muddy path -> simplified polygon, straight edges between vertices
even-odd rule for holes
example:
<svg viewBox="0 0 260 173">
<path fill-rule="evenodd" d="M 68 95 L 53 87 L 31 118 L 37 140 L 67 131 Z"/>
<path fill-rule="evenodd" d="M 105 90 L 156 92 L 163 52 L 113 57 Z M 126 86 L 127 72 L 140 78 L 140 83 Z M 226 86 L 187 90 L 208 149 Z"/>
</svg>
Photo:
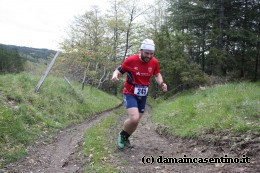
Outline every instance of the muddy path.
<svg viewBox="0 0 260 173">
<path fill-rule="evenodd" d="M 248 172 L 260 172 L 259 153 L 250 159 L 250 164 L 242 163 L 244 164 L 239 164 L 235 163 L 231 164 L 225 163 L 226 164 L 218 163 L 161 163 L 168 158 L 175 158 L 179 159 L 184 158 L 210 158 L 223 157 L 225 154 L 229 157 L 238 158 L 242 158 L 231 152 L 229 147 L 221 146 L 215 146 L 207 145 L 204 143 L 200 143 L 195 140 L 186 140 L 178 138 L 172 136 L 168 137 L 162 135 L 157 131 L 152 123 L 151 118 L 151 108 L 147 107 L 146 111 L 142 118 L 141 122 L 135 132 L 130 139 L 132 145 L 133 143 L 134 148 L 125 150 L 121 152 L 119 152 L 119 156 L 127 160 L 129 164 L 124 165 L 120 168 L 121 172 L 128 173 L 148 173 L 152 172 L 161 173 L 169 173 L 173 172 L 178 173 L 215 173 Z"/>
<path fill-rule="evenodd" d="M 259 172 L 260 168 L 259 159 L 259 153 L 254 155 L 250 160 L 251 163 L 237 164 L 202 163 L 198 164 L 186 163 L 160 163 L 167 158 L 182 158 L 186 157 L 195 158 L 211 158 L 224 156 L 225 154 L 231 157 L 239 157 L 230 151 L 228 147 L 224 147 L 210 146 L 203 143 L 199 143 L 194 140 L 186 140 L 178 138 L 161 135 L 154 127 L 151 121 L 151 107 L 147 106 L 146 111 L 136 131 L 130 138 L 134 148 L 121 151 L 115 150 L 113 154 L 117 160 L 114 164 L 116 164 L 119 172 L 128 173 L 148 173 L 153 172 L 164 173 L 177 172 L 194 173 L 201 172 L 205 173 L 246 172 Z M 93 125 L 97 123 L 114 111 L 111 110 L 95 116 L 95 117 L 80 124 L 66 129 L 58 134 L 55 140 L 51 143 L 47 145 L 32 146 L 29 151 L 29 155 L 24 159 L 18 162 L 8 165 L 4 172 L 35 173 L 39 172 L 44 173 L 66 173 L 83 172 L 83 167 L 87 162 L 80 153 L 84 132 Z M 127 116 L 126 115 L 121 118 L 113 131 L 118 131 L 115 133 L 118 133 L 122 126 L 123 122 Z M 118 134 L 112 134 L 116 140 Z M 123 165 L 122 160 L 126 161 Z"/>
<path fill-rule="evenodd" d="M 75 126 L 70 127 L 58 133 L 54 141 L 47 145 L 45 144 L 41 144 L 37 146 L 31 146 L 29 149 L 29 155 L 24 159 L 15 163 L 8 165 L 4 171 L 4 172 L 21 173 L 64 173 L 83 172 L 83 164 L 84 160 L 83 156 L 79 156 L 79 151 L 82 145 L 83 140 L 83 136 L 86 130 L 94 125 L 110 114 L 113 110 L 113 109 L 96 115 L 92 118 L 81 123 Z"/>
</svg>

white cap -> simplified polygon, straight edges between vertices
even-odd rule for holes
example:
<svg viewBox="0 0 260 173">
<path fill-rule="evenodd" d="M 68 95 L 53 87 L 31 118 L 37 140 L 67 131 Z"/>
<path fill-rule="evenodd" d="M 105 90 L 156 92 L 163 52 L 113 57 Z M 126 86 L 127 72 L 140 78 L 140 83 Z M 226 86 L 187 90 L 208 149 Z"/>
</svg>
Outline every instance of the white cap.
<svg viewBox="0 0 260 173">
<path fill-rule="evenodd" d="M 141 45 L 140 49 L 149 50 L 155 50 L 155 45 L 153 40 L 149 39 L 145 39 L 145 41 L 144 39 Z"/>
</svg>

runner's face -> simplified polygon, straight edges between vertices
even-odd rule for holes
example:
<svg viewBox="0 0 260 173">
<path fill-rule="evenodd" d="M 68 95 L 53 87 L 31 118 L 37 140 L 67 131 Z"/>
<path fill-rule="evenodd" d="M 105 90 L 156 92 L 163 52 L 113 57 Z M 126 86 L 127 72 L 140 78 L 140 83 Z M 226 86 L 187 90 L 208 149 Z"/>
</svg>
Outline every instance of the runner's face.
<svg viewBox="0 0 260 173">
<path fill-rule="evenodd" d="M 141 50 L 141 59 L 145 62 L 149 62 L 151 60 L 154 55 L 154 51 L 150 50 Z"/>
</svg>

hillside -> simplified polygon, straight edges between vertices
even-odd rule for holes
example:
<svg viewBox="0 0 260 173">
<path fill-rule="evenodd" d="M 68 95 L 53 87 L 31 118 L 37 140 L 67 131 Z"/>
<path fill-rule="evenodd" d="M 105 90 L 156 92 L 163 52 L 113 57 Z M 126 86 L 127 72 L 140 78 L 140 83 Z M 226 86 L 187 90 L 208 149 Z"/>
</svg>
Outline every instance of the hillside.
<svg viewBox="0 0 260 173">
<path fill-rule="evenodd" d="M 176 95 L 172 98 L 167 100 L 148 100 L 153 104 L 153 108 L 147 105 L 145 113 L 136 132 L 129 138 L 134 148 L 126 148 L 123 150 L 116 150 L 116 144 L 117 134 L 121 129 L 123 123 L 127 116 L 123 107 L 118 108 L 99 114 L 89 121 L 74 125 L 59 132 L 55 137 L 55 141 L 46 143 L 42 145 L 31 146 L 29 154 L 26 158 L 6 166 L 6 170 L 12 172 L 103 172 L 111 173 L 118 172 L 132 173 L 133 172 L 183 172 L 192 173 L 203 172 L 208 173 L 227 172 L 244 173 L 259 172 L 260 169 L 259 160 L 259 83 L 235 83 L 206 88 L 202 90 L 192 90 Z M 157 127 L 166 127 L 164 129 Z"/>
<path fill-rule="evenodd" d="M 119 105 L 121 100 L 113 96 L 96 89 L 95 88 L 85 87 L 84 91 L 81 90 L 81 84 L 72 82 L 73 88 L 62 78 L 47 77 L 38 93 L 34 92 L 37 84 L 41 77 L 25 74 L 9 75 L 0 75 L 0 144 L 1 148 L 0 155 L 0 168 L 4 164 L 21 158 L 25 155 L 27 146 L 34 143 L 34 141 L 38 139 L 51 140 L 53 133 L 61 129 L 89 118 L 95 114 Z"/>
<path fill-rule="evenodd" d="M 231 134 L 256 133 L 254 134 L 260 133 L 260 121 L 259 123 L 260 115 L 260 83 L 239 82 L 231 84 L 219 85 L 211 87 L 207 87 L 202 90 L 192 90 L 181 93 L 179 96 L 175 96 L 171 99 L 165 101 L 161 104 L 155 104 L 154 106 L 155 110 L 153 116 L 153 121 L 164 130 L 168 133 L 184 137 L 199 137 L 208 134 L 217 134 L 221 133 L 226 134 Z"/>
<path fill-rule="evenodd" d="M 36 62 L 40 59 L 47 60 L 49 56 L 56 53 L 56 51 L 47 49 L 34 48 L 22 46 L 9 45 L 1 44 L 0 43 L 0 47 L 9 50 L 17 50 L 20 56 L 34 62 Z"/>
</svg>

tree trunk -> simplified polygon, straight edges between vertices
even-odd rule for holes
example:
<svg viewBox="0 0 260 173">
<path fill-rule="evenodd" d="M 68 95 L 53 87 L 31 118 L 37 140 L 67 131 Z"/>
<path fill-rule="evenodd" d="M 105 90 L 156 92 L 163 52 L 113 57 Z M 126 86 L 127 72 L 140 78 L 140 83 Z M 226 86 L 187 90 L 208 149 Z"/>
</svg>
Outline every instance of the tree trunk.
<svg viewBox="0 0 260 173">
<path fill-rule="evenodd" d="M 133 7 L 130 15 L 130 19 L 126 34 L 126 43 L 125 48 L 124 59 L 127 55 L 127 54 L 129 46 L 129 40 L 130 34 L 131 26 L 133 19 L 134 11 L 134 7 Z"/>
<path fill-rule="evenodd" d="M 219 26 L 220 30 L 219 41 L 218 39 L 219 43 L 219 47 L 222 51 L 223 47 L 223 36 L 224 22 L 224 0 L 220 0 L 220 19 L 219 23 L 220 21 Z"/>
<path fill-rule="evenodd" d="M 257 52 L 255 62 L 255 71 L 254 69 L 255 73 L 254 71 L 254 77 L 253 81 L 257 81 L 258 77 L 258 73 L 259 59 L 259 41 L 257 44 Z"/>
</svg>

